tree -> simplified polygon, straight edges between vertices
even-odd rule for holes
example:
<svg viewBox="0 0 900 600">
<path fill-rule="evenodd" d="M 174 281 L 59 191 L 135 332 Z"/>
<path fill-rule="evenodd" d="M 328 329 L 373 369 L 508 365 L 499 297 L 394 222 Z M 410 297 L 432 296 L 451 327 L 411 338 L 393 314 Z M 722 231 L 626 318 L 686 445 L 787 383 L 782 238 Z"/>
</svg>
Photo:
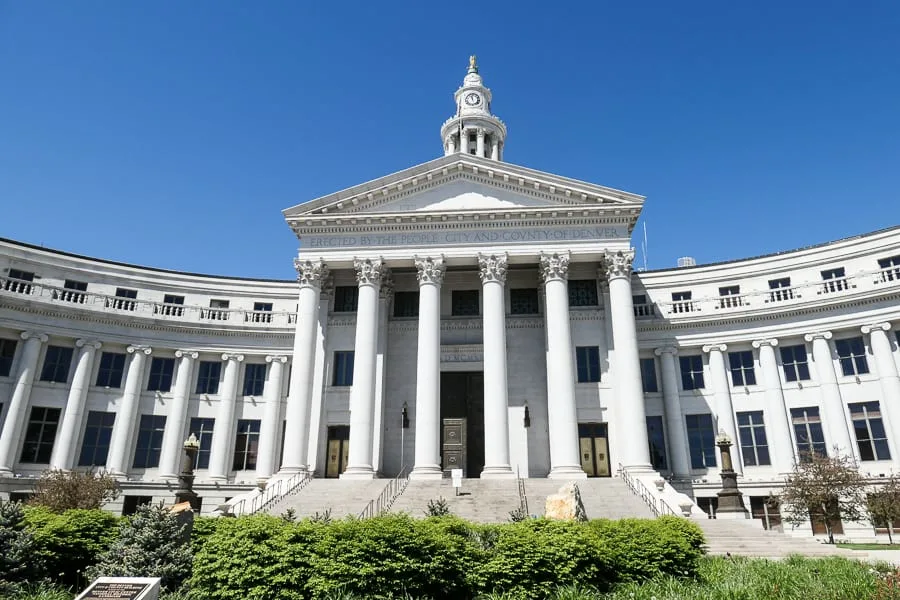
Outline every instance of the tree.
<svg viewBox="0 0 900 600">
<path fill-rule="evenodd" d="M 119 495 L 118 482 L 111 476 L 105 473 L 80 472 L 51 469 L 43 473 L 35 485 L 34 494 L 28 503 L 44 506 L 54 512 L 60 513 L 70 509 L 98 509 L 105 503 L 113 500 Z"/>
<path fill-rule="evenodd" d="M 32 535 L 27 531 L 22 506 L 17 502 L 5 502 L 0 499 L 0 594 L 10 593 L 14 588 L 12 582 L 24 580 L 31 570 L 36 570 L 32 553 L 34 543 Z"/>
<path fill-rule="evenodd" d="M 892 476 L 885 484 L 868 495 L 867 500 L 868 514 L 874 527 L 886 527 L 890 543 L 892 543 L 892 536 L 893 524 L 900 519 L 900 480 Z"/>
<path fill-rule="evenodd" d="M 780 499 L 785 520 L 793 524 L 798 525 L 814 518 L 821 518 L 824 522 L 829 542 L 834 544 L 833 525 L 842 518 L 852 521 L 859 521 L 864 517 L 866 504 L 866 482 L 856 468 L 851 458 L 841 454 L 836 447 L 833 456 L 829 457 L 815 453 L 802 455 L 799 463 L 795 464 L 793 471 L 787 478 Z"/>
</svg>

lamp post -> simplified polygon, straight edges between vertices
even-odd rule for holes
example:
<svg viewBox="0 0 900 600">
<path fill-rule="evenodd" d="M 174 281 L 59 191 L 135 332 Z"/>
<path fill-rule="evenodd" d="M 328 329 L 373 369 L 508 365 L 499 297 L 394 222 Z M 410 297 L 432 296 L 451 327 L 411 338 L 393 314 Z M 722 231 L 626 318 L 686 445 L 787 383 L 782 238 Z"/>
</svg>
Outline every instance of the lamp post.
<svg viewBox="0 0 900 600">
<path fill-rule="evenodd" d="M 198 495 L 193 491 L 194 473 L 194 466 L 198 452 L 199 452 L 200 444 L 193 432 L 183 444 L 184 454 L 182 458 L 181 469 L 178 478 L 178 488 L 175 493 L 176 503 L 188 502 L 194 512 L 199 512 L 200 508 Z"/>
<path fill-rule="evenodd" d="M 722 480 L 722 489 L 717 493 L 718 499 L 718 507 L 716 511 L 716 518 L 729 519 L 746 519 L 751 517 L 744 505 L 742 494 L 738 488 L 737 475 L 733 468 L 731 453 L 732 439 L 721 429 L 716 439 L 716 446 L 720 449 L 721 459 L 721 466 L 720 473 Z"/>
</svg>

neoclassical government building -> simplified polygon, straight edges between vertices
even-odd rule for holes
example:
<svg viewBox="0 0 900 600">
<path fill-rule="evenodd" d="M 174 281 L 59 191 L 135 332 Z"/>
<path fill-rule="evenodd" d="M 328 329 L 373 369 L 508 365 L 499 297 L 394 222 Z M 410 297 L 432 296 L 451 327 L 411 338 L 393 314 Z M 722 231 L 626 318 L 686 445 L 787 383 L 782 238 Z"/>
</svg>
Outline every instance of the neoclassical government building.
<svg viewBox="0 0 900 600">
<path fill-rule="evenodd" d="M 210 276 L 125 264 L 0 239 L 0 494 L 16 496 L 30 491 L 33 478 L 46 469 L 102 468 L 121 478 L 123 511 L 151 497 L 170 498 L 186 437 L 193 433 L 201 442 L 196 473 L 205 511 L 270 479 L 303 472 L 349 480 L 382 477 L 438 478 L 457 467 L 469 478 L 567 478 L 615 476 L 622 471 L 664 478 L 710 512 L 720 485 L 715 437 L 724 432 L 734 441 L 735 465 L 748 507 L 760 518 L 770 517 L 766 502 L 803 451 L 846 452 L 873 480 L 888 476 L 900 467 L 900 302 L 900 227 L 797 250 L 723 263 L 637 272 L 630 239 L 645 199 L 637 195 L 503 162 L 507 128 L 491 111 L 491 95 L 473 61 L 455 97 L 456 111 L 441 127 L 443 157 L 286 209 L 283 216 L 299 240 L 295 281 Z"/>
</svg>

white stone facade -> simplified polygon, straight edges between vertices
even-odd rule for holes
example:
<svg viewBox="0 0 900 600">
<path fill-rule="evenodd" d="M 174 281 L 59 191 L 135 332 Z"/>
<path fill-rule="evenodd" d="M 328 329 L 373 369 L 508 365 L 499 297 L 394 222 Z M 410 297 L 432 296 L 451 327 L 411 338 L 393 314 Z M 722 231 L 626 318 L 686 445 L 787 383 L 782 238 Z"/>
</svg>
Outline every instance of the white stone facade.
<svg viewBox="0 0 900 600">
<path fill-rule="evenodd" d="M 126 496 L 170 497 L 183 441 L 190 432 L 207 436 L 197 484 L 206 509 L 255 486 L 259 480 L 303 471 L 353 478 L 385 476 L 440 477 L 447 466 L 442 403 L 451 403 L 440 383 L 450 373 L 469 373 L 481 404 L 469 419 L 468 476 L 584 478 L 587 463 L 592 475 L 615 475 L 618 470 L 669 477 L 675 487 L 703 503 L 719 489 L 718 456 L 706 447 L 717 430 L 753 444 L 734 448 L 735 462 L 747 500 L 775 493 L 806 439 L 830 450 L 836 446 L 853 455 L 862 471 L 876 480 L 900 469 L 900 227 L 767 257 L 633 274 L 630 236 L 644 202 L 640 196 L 501 162 L 507 127 L 489 112 L 490 96 L 473 66 L 457 96 L 457 114 L 442 128 L 445 156 L 286 210 L 285 218 L 300 240 L 296 282 L 202 276 L 113 263 L 0 239 L 0 493 L 27 493 L 33 477 L 48 468 L 103 467 L 121 477 Z M 460 152 L 458 135 L 474 127 L 477 143 Z M 495 153 L 478 141 L 481 130 L 497 145 Z M 476 106 L 465 102 L 469 93 L 480 94 Z"/>
</svg>

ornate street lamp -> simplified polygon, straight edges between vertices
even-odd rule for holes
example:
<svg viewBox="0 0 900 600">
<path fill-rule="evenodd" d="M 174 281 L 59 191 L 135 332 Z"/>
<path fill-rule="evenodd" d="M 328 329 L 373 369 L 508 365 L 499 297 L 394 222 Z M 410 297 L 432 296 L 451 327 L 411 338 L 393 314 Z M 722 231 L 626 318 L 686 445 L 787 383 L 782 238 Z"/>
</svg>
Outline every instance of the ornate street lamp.
<svg viewBox="0 0 900 600">
<path fill-rule="evenodd" d="M 193 432 L 183 444 L 184 454 L 182 458 L 181 470 L 178 479 L 179 486 L 175 493 L 176 503 L 188 502 L 194 512 L 199 513 L 200 509 L 198 495 L 193 491 L 194 475 L 194 465 L 200 448 L 200 444 Z"/>
<path fill-rule="evenodd" d="M 722 489 L 717 493 L 718 499 L 718 507 L 716 511 L 716 518 L 729 519 L 745 519 L 751 517 L 744 505 L 742 494 L 738 488 L 737 475 L 733 468 L 731 453 L 732 439 L 721 429 L 716 439 L 716 446 L 720 449 L 721 459 L 721 466 L 720 473 L 722 480 Z"/>
</svg>

